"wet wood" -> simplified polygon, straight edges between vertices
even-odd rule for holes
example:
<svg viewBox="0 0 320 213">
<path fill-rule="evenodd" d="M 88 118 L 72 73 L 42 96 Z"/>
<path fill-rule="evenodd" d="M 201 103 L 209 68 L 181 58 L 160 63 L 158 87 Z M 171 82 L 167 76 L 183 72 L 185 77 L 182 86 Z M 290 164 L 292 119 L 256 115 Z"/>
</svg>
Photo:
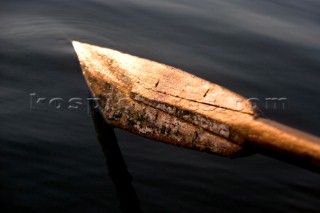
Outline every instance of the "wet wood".
<svg viewBox="0 0 320 213">
<path fill-rule="evenodd" d="M 311 136 L 275 123 L 271 124 L 260 118 L 250 103 L 243 97 L 220 86 L 202 79 L 176 68 L 166 65 L 113 50 L 74 41 L 73 44 L 76 51 L 87 83 L 93 95 L 98 98 L 100 107 L 107 121 L 111 124 L 142 136 L 184 147 L 201 150 L 230 157 L 240 155 L 245 152 L 247 146 L 255 146 L 265 149 L 274 150 L 285 155 L 296 156 L 309 163 L 320 165 L 320 145 L 319 138 Z"/>
</svg>

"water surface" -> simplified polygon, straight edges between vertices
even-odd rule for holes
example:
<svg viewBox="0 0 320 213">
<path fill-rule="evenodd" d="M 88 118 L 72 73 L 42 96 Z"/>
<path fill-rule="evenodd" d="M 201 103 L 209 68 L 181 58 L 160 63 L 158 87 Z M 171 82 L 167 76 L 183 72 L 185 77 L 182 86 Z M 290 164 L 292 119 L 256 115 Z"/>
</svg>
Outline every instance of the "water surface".
<svg viewBox="0 0 320 213">
<path fill-rule="evenodd" d="M 264 116 L 319 136 L 320 116 L 320 92 L 319 87 L 320 71 L 320 2 L 316 0 L 271 0 L 267 1 L 233 0 L 201 0 L 197 1 L 183 0 L 108 0 L 80 0 L 76 1 L 46 0 L 3 0 L 0 4 L 0 92 L 1 96 L 0 163 L 0 199 L 6 212 L 120 212 L 118 199 L 114 183 L 110 177 L 104 154 L 98 141 L 92 121 L 85 108 L 88 91 L 70 40 L 78 40 L 119 50 L 174 66 L 226 87 L 247 97 L 258 97 L 263 108 L 265 99 L 270 97 L 287 98 L 285 110 L 266 110 Z M 260 155 L 234 160 L 176 147 L 141 138 L 120 130 L 116 130 L 120 149 L 133 179 L 132 184 L 143 212 L 318 212 L 320 187 L 318 174 Z M 66 101 L 63 110 L 58 110 L 45 103 L 36 110 L 30 108 L 30 93 L 49 99 L 59 97 Z M 85 105 L 82 111 L 67 110 L 68 100 L 73 97 L 81 97 Z"/>
</svg>

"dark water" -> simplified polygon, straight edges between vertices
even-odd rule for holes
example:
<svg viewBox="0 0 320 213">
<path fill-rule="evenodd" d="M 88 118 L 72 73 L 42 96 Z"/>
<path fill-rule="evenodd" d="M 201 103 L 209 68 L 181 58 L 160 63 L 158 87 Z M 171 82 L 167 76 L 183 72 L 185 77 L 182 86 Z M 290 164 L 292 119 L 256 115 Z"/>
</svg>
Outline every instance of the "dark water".
<svg viewBox="0 0 320 213">
<path fill-rule="evenodd" d="M 77 40 L 120 50 L 178 67 L 226 87 L 247 97 L 259 98 L 259 105 L 265 106 L 264 98 L 277 97 L 287 98 L 285 109 L 265 109 L 265 116 L 316 135 L 320 136 L 320 92 L 319 88 L 320 72 L 320 0 L 268 0 L 263 1 L 237 0 L 175 0 L 116 0 L 71 0 L 67 1 L 39 0 L 24 1 L 20 0 L 1 0 L 0 5 L 0 76 L 1 109 L 0 150 L 0 191 L 1 212 L 120 212 L 116 188 L 109 174 L 105 156 L 97 139 L 92 119 L 85 110 L 88 91 L 70 41 Z M 115 130 L 120 148 L 133 180 L 132 185 L 143 212 L 319 212 L 320 179 L 318 174 L 260 155 L 233 160 L 203 153 L 179 148 L 141 138 L 120 130 Z M 82 98 L 85 106 L 82 111 L 67 110 L 68 100 L 73 97 Z M 48 99 L 36 110 L 30 108 L 30 93 Z M 65 104 L 60 111 L 48 104 L 48 100 L 55 97 L 63 98 Z"/>
</svg>

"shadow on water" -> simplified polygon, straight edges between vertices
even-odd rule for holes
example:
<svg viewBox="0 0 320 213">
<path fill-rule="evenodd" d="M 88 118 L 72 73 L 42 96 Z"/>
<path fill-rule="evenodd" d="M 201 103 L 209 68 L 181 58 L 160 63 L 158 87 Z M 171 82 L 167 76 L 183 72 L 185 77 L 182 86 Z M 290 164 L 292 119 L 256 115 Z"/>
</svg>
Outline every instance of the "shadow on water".
<svg viewBox="0 0 320 213">
<path fill-rule="evenodd" d="M 109 172 L 109 174 L 115 186 L 118 198 L 120 202 L 120 208 L 123 213 L 132 212 L 142 212 L 140 207 L 140 203 L 137 196 L 135 191 L 131 183 L 132 182 L 132 178 L 127 169 L 127 167 L 118 144 L 116 136 L 113 127 L 107 124 L 103 117 L 101 113 L 98 109 L 95 101 L 90 99 L 90 107 L 98 140 L 102 148 L 104 154 L 106 158 L 107 165 Z"/>
</svg>

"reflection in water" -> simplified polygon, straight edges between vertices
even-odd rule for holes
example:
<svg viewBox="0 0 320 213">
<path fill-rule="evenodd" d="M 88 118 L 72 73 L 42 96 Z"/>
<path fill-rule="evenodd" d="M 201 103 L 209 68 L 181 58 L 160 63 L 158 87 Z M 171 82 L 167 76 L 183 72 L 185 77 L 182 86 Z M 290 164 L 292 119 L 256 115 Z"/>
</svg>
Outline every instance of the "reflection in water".
<svg viewBox="0 0 320 213">
<path fill-rule="evenodd" d="M 104 154 L 106 158 L 109 174 L 116 188 L 117 195 L 120 202 L 120 208 L 122 212 L 141 212 L 140 204 L 134 189 L 131 183 L 132 182 L 132 178 L 128 171 L 117 141 L 116 136 L 114 132 L 113 127 L 107 124 L 99 110 L 95 106 L 96 103 L 92 100 L 90 102 L 90 106 L 95 127 L 98 139 L 101 146 Z"/>
</svg>

